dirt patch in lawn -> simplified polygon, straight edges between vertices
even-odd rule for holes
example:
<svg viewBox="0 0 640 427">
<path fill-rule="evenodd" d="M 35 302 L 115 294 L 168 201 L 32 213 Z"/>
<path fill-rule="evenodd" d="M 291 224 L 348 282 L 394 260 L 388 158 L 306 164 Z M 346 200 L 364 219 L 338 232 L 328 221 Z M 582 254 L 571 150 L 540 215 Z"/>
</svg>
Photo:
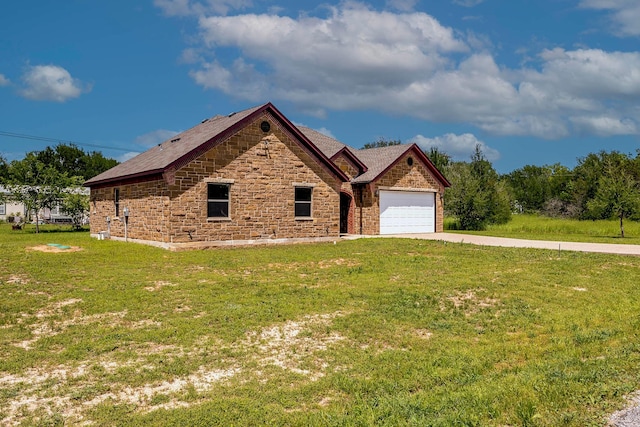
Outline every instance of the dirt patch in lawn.
<svg viewBox="0 0 640 427">
<path fill-rule="evenodd" d="M 478 296 L 478 294 L 485 292 L 485 289 L 480 288 L 475 290 L 469 290 L 465 292 L 458 292 L 454 295 L 446 298 L 446 300 L 440 302 L 440 310 L 443 311 L 447 310 L 447 305 L 453 304 L 453 308 L 463 310 L 465 315 L 468 316 L 474 315 L 483 309 L 492 308 L 500 304 L 500 300 L 494 298 Z"/>
<path fill-rule="evenodd" d="M 46 245 L 37 245 L 39 246 L 28 247 L 26 251 L 35 251 L 49 253 L 63 253 L 83 251 L 83 248 L 76 246 L 63 247 Z"/>
<path fill-rule="evenodd" d="M 314 314 L 247 332 L 244 338 L 233 343 L 225 343 L 213 336 L 202 336 L 197 345 L 187 346 L 170 345 L 148 342 L 99 355 L 91 354 L 84 359 L 57 365 L 39 365 L 17 373 L 0 372 L 0 388 L 7 392 L 0 399 L 0 425 L 16 426 L 25 423 L 37 424 L 45 418 L 59 413 L 69 425 L 93 423 L 87 414 L 99 405 L 131 405 L 133 412 L 144 413 L 164 409 L 185 408 L 205 402 L 210 389 L 221 386 L 237 377 L 241 382 L 253 378 L 266 382 L 281 369 L 301 376 L 302 381 L 315 381 L 324 376 L 330 367 L 322 352 L 347 339 L 331 328 L 333 320 L 347 314 L 339 311 L 334 313 Z M 27 325 L 33 334 L 30 340 L 14 344 L 30 351 L 35 342 L 44 337 L 62 333 L 72 325 L 90 325 L 95 322 L 133 329 L 160 325 L 155 322 L 131 322 L 124 319 L 126 312 L 85 315 L 78 308 L 80 299 L 70 299 L 50 304 L 29 317 L 37 321 Z M 164 380 L 141 383 L 134 379 L 143 373 L 163 369 L 167 361 L 179 359 L 192 360 L 203 354 L 215 353 L 220 357 L 207 357 L 208 362 L 183 375 L 163 375 Z M 193 392 L 200 394 L 199 399 L 193 399 Z M 127 382 L 133 376 L 133 383 Z"/>
</svg>

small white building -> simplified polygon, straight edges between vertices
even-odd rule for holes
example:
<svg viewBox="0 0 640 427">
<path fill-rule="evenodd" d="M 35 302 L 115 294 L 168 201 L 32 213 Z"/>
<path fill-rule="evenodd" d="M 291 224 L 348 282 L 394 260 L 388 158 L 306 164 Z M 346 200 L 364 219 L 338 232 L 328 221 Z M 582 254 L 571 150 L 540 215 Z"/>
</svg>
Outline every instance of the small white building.
<svg viewBox="0 0 640 427">
<path fill-rule="evenodd" d="M 8 200 L 4 197 L 0 197 L 0 221 L 15 222 L 24 222 L 26 217 L 27 218 L 31 217 L 31 220 L 35 221 L 35 212 L 28 213 L 24 204 Z M 42 222 L 49 223 L 58 223 L 69 224 L 73 221 L 70 216 L 64 214 L 60 205 L 59 204 L 50 209 L 48 208 L 43 209 L 38 213 L 38 217 Z M 80 192 L 88 196 L 89 192 L 89 188 L 79 188 L 77 189 L 73 189 L 74 192 Z M 8 190 L 0 185 L 0 193 L 2 193 L 6 196 L 8 194 Z"/>
</svg>

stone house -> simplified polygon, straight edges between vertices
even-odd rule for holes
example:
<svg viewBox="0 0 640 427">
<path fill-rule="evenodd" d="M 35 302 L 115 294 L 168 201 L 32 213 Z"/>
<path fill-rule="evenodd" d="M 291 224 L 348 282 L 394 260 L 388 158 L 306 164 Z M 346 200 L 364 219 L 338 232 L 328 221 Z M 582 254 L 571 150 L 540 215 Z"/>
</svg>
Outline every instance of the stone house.
<svg viewBox="0 0 640 427">
<path fill-rule="evenodd" d="M 442 194 L 449 183 L 415 144 L 410 144 L 364 150 L 356 150 L 309 128 L 297 127 L 270 103 L 225 116 L 216 116 L 87 181 L 84 186 L 90 187 L 91 235 L 133 240 L 169 248 L 202 247 L 231 244 L 268 243 L 288 241 L 318 241 L 337 238 L 341 234 L 387 234 L 442 231 L 443 221 Z"/>
</svg>

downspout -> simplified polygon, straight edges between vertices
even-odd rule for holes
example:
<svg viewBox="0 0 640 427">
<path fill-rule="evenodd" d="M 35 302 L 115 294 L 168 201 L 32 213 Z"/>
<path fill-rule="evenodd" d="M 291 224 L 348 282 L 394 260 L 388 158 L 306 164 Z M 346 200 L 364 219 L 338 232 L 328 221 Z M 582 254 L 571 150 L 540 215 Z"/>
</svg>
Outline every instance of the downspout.
<svg viewBox="0 0 640 427">
<path fill-rule="evenodd" d="M 359 186 L 360 209 L 359 229 L 359 234 L 362 235 L 363 233 L 363 186 Z"/>
</svg>

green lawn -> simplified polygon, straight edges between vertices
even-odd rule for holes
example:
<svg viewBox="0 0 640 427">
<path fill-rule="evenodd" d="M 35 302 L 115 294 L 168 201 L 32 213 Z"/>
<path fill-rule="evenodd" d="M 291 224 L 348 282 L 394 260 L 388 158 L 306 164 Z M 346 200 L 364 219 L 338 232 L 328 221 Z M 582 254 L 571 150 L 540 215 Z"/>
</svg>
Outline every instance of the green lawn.
<svg viewBox="0 0 640 427">
<path fill-rule="evenodd" d="M 605 425 L 607 415 L 625 405 L 624 397 L 640 387 L 640 289 L 640 257 L 487 247 L 403 239 L 368 239 L 322 244 L 198 251 L 174 253 L 142 245 L 90 239 L 87 233 L 53 232 L 44 233 L 14 232 L 4 225 L 0 227 L 0 425 L 74 425 L 91 420 L 96 425 L 288 425 L 563 426 Z M 31 248 L 52 243 L 82 248 L 77 252 L 44 253 Z"/>
<path fill-rule="evenodd" d="M 490 225 L 485 231 L 462 231 L 452 230 L 456 221 L 452 218 L 445 218 L 445 231 L 450 232 L 526 239 L 541 240 L 584 242 L 628 244 L 640 244 L 640 222 L 624 220 L 625 238 L 620 238 L 620 230 L 619 221 L 615 220 L 582 221 L 578 220 L 552 218 L 536 215 L 522 214 L 512 216 L 512 220 L 502 225 Z"/>
</svg>

